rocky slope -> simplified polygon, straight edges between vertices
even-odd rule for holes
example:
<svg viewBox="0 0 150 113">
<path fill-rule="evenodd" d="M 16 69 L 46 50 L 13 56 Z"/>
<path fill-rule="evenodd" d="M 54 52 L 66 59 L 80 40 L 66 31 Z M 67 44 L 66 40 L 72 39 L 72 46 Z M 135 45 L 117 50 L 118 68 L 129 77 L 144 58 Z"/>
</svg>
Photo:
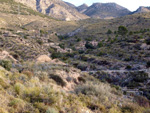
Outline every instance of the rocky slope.
<svg viewBox="0 0 150 113">
<path fill-rule="evenodd" d="M 31 1 L 27 0 L 16 0 L 14 1 L 19 2 L 24 4 L 44 14 L 46 14 L 52 17 L 63 20 L 76 20 L 85 19 L 89 17 L 83 14 L 80 14 L 77 10 L 64 2 L 60 0 L 29 0 Z"/>
<path fill-rule="evenodd" d="M 91 17 L 96 18 L 101 18 L 103 19 L 112 18 L 124 16 L 129 14 L 130 12 L 129 10 L 125 8 L 114 3 L 95 3 L 89 7 L 84 13 L 85 14 Z"/>
<path fill-rule="evenodd" d="M 139 7 L 134 13 L 133 11 L 133 15 L 135 13 L 145 13 L 150 12 L 150 7 L 144 7 L 143 6 Z"/>
</svg>

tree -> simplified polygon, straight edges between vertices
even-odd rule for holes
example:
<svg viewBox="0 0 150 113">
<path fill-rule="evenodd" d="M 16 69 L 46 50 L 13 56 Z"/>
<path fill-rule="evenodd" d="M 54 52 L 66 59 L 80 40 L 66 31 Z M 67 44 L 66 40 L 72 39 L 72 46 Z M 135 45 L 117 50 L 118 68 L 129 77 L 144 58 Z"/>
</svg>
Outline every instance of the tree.
<svg viewBox="0 0 150 113">
<path fill-rule="evenodd" d="M 119 26 L 118 29 L 118 34 L 122 35 L 122 36 L 127 34 L 128 33 L 128 29 L 124 26 Z"/>
<path fill-rule="evenodd" d="M 113 32 L 109 29 L 107 32 L 107 34 L 111 34 Z"/>
</svg>

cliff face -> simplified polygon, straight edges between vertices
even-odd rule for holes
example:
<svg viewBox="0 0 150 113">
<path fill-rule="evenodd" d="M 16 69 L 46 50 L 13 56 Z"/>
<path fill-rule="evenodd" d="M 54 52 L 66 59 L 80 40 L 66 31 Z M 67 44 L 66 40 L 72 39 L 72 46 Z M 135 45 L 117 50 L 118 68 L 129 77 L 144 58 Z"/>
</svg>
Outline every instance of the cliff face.
<svg viewBox="0 0 150 113">
<path fill-rule="evenodd" d="M 16 0 L 14 1 L 22 3 L 32 8 L 33 9 L 38 11 L 44 14 L 46 14 L 52 17 L 63 20 L 76 20 L 85 19 L 89 17 L 85 15 L 80 13 L 74 8 L 64 2 L 60 0 Z"/>
</svg>

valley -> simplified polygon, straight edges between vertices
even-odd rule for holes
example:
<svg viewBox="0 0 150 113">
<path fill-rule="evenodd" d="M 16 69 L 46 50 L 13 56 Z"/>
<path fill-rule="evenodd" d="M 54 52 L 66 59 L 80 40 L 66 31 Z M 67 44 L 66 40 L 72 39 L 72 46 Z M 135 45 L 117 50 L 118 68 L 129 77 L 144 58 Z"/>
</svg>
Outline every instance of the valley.
<svg viewBox="0 0 150 113">
<path fill-rule="evenodd" d="M 131 12 L 127 9 L 114 3 L 103 4 L 99 3 L 94 4 L 91 6 L 84 5 L 77 7 L 72 4 L 58 0 L 54 1 L 40 0 L 37 8 L 37 1 L 19 0 L 0 0 L 0 82 L 0 113 L 149 113 L 150 111 L 150 16 L 149 7 L 142 8 L 131 14 Z M 96 14 L 91 12 L 97 10 Z M 96 6 L 96 10 L 92 8 Z M 114 12 L 115 15 L 110 15 Z"/>
</svg>

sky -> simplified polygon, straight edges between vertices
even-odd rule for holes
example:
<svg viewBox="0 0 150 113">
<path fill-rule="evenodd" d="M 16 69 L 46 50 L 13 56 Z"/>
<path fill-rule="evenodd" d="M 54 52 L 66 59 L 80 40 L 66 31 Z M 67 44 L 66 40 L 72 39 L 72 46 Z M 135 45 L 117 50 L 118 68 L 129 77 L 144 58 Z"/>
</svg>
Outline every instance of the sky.
<svg viewBox="0 0 150 113">
<path fill-rule="evenodd" d="M 138 6 L 150 6 L 150 0 L 65 0 L 63 1 L 69 2 L 77 6 L 82 5 L 80 4 L 86 3 L 88 5 L 92 5 L 94 3 L 98 2 L 103 3 L 114 2 L 124 7 L 129 9 L 130 11 L 134 11 L 140 7 Z"/>
</svg>

